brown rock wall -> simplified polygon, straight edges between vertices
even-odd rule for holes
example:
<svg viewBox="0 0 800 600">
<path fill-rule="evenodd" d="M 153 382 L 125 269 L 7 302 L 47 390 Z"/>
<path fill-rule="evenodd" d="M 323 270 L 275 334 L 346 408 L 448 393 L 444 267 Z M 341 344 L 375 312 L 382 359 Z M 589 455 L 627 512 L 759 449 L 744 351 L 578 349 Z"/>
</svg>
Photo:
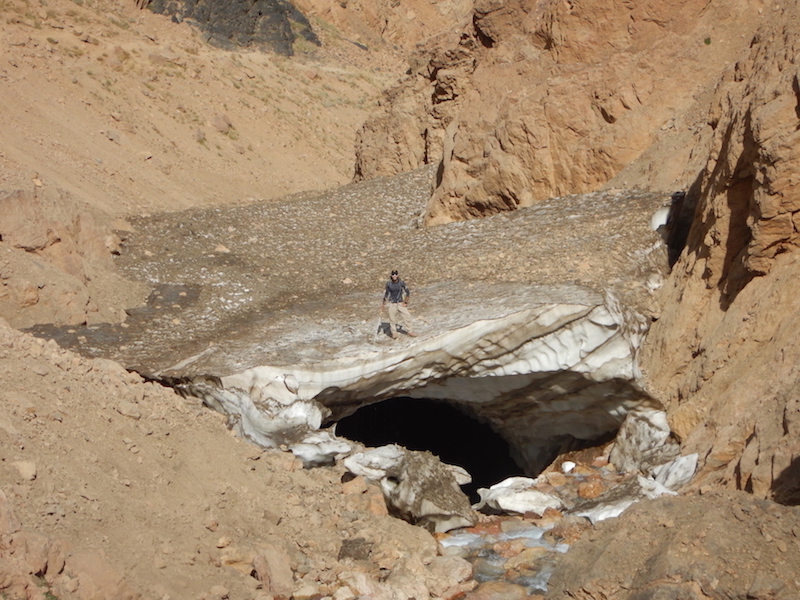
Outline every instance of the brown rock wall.
<svg viewBox="0 0 800 600">
<path fill-rule="evenodd" d="M 409 52 L 418 43 L 432 35 L 442 31 L 465 19 L 469 15 L 471 8 L 471 0 L 407 0 L 402 2 L 396 0 L 300 0 L 294 3 L 305 14 L 316 18 L 340 29 L 343 34 L 359 44 L 370 46 L 394 46 Z"/>
<path fill-rule="evenodd" d="M 426 223 L 430 225 L 480 216 L 530 205 L 547 197 L 592 191 L 606 183 L 649 148 L 694 101 L 694 97 L 715 79 L 731 56 L 739 54 L 755 23 L 743 17 L 755 8 L 740 2 L 715 7 L 678 0 L 665 3 L 566 3 L 525 0 L 503 3 L 487 1 L 475 2 L 472 21 L 462 28 L 457 39 L 453 33 L 432 41 L 412 62 L 411 74 L 385 100 L 382 111 L 366 122 L 357 142 L 356 179 L 396 173 L 403 169 L 441 160 L 441 177 L 427 209 Z M 666 162 L 680 160 L 677 153 L 660 157 Z"/>
<path fill-rule="evenodd" d="M 720 81 L 708 120 L 714 129 L 709 159 L 697 182 L 698 202 L 688 243 L 662 293 L 663 314 L 651 330 L 643 356 L 643 366 L 654 390 L 668 408 L 672 426 L 688 450 L 700 452 L 702 464 L 697 486 L 722 485 L 751 491 L 758 496 L 797 502 L 797 464 L 800 459 L 800 408 L 796 391 L 800 375 L 797 365 L 800 358 L 797 281 L 800 274 L 800 257 L 797 251 L 799 142 L 798 81 L 794 61 L 800 41 L 796 2 L 765 24 L 753 37 L 749 53 L 726 72 Z"/>
<path fill-rule="evenodd" d="M 37 323 L 76 324 L 124 319 L 123 309 L 139 302 L 144 294 L 143 285 L 125 282 L 116 274 L 112 256 L 121 242 L 111 228 L 110 220 L 71 199 L 67 194 L 50 190 L 41 192 L 17 190 L 0 196 L 0 315 L 15 327 L 27 327 Z"/>
</svg>

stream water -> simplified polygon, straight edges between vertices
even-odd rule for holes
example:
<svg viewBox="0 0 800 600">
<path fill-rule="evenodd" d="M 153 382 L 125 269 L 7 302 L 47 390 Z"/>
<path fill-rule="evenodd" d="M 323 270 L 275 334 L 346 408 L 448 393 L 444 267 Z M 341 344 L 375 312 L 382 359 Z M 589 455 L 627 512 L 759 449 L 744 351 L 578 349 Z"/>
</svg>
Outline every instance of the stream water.
<svg viewBox="0 0 800 600">
<path fill-rule="evenodd" d="M 547 583 L 554 570 L 560 556 L 568 550 L 568 544 L 555 542 L 544 535 L 553 527 L 541 527 L 527 521 L 514 519 L 500 519 L 472 528 L 452 533 L 441 539 L 440 543 L 445 553 L 458 555 L 472 563 L 474 570 L 474 579 L 480 583 L 491 581 L 504 581 L 523 586 L 529 594 L 544 594 L 547 589 Z"/>
<path fill-rule="evenodd" d="M 600 448 L 581 450 L 585 461 L 578 463 L 564 460 L 561 464 L 562 470 L 551 470 L 532 480 L 530 490 L 558 498 L 564 506 L 559 510 L 548 508 L 541 514 L 530 512 L 513 516 L 505 515 L 483 515 L 480 522 L 474 527 L 456 530 L 438 536 L 444 554 L 462 557 L 472 563 L 474 570 L 474 579 L 479 583 L 498 581 L 522 586 L 530 596 L 547 592 L 547 584 L 559 561 L 577 538 L 591 526 L 590 519 L 573 515 L 595 506 L 602 506 L 605 493 L 630 478 L 614 469 L 604 456 L 598 456 Z"/>
</svg>

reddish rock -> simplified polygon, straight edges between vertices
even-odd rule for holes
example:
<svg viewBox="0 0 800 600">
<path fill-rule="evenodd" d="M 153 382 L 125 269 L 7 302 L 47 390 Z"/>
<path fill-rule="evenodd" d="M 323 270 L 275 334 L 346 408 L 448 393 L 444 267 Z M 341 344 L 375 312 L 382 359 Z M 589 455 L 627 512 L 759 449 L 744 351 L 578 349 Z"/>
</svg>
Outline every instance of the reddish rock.
<svg viewBox="0 0 800 600">
<path fill-rule="evenodd" d="M 606 487 L 602 480 L 598 478 L 594 478 L 579 484 L 577 492 L 579 496 L 584 499 L 591 499 L 596 498 L 602 494 L 605 491 Z"/>
<path fill-rule="evenodd" d="M 14 550 L 14 554 L 25 564 L 29 572 L 39 576 L 47 575 L 52 577 L 58 574 L 64 569 L 66 553 L 63 544 L 43 534 L 24 530 L 16 533 L 11 537 L 11 544 Z"/>
<path fill-rule="evenodd" d="M 504 558 L 509 558 L 517 555 L 524 550 L 526 546 L 523 541 L 514 539 L 496 543 L 491 548 L 499 555 Z"/>
<path fill-rule="evenodd" d="M 14 533 L 19 530 L 20 526 L 11 504 L 6 495 L 0 489 L 0 537 Z"/>
</svg>

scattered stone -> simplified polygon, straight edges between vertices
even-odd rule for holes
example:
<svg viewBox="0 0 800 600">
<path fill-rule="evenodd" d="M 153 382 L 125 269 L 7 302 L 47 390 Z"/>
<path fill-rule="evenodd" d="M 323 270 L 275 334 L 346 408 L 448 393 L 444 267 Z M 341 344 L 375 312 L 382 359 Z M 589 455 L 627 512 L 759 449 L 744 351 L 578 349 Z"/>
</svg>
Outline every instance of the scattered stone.
<svg viewBox="0 0 800 600">
<path fill-rule="evenodd" d="M 343 586 L 336 590 L 333 596 L 333 600 L 355 600 L 358 596 L 347 586 Z"/>
<path fill-rule="evenodd" d="M 209 594 L 209 600 L 226 600 L 229 596 L 229 590 L 224 586 L 219 585 L 215 585 L 210 589 Z"/>
<path fill-rule="evenodd" d="M 267 545 L 261 548 L 261 553 L 256 555 L 253 560 L 253 566 L 258 578 L 264 585 L 264 589 L 273 595 L 289 597 L 294 590 L 294 580 L 289 557 L 283 551 L 272 545 Z"/>
<path fill-rule="evenodd" d="M 426 584 L 431 593 L 437 596 L 442 596 L 446 590 L 457 586 L 461 583 L 472 578 L 474 570 L 472 564 L 460 557 L 456 556 L 436 556 L 427 567 Z"/>
<path fill-rule="evenodd" d="M 605 485 L 598 477 L 580 484 L 578 487 L 578 494 L 580 498 L 589 499 L 596 498 L 602 494 L 605 490 Z"/>
<path fill-rule="evenodd" d="M 49 374 L 49 369 L 45 366 L 42 364 L 34 364 L 32 367 L 32 371 L 36 374 L 41 376 L 45 376 Z"/>
<path fill-rule="evenodd" d="M 508 582 L 498 581 L 490 581 L 480 585 L 476 590 L 466 594 L 463 600 L 522 600 L 528 597 L 527 590 L 522 586 Z"/>
<path fill-rule="evenodd" d="M 367 490 L 367 483 L 363 476 L 358 475 L 347 481 L 342 484 L 342 492 L 347 495 L 352 494 L 364 494 Z"/>
<path fill-rule="evenodd" d="M 10 47 L 11 46 L 18 47 L 27 45 L 30 39 L 28 35 L 21 33 L 15 33 L 6 37 L 6 41 Z"/>
<path fill-rule="evenodd" d="M 292 600 L 319 600 L 324 596 L 320 592 L 320 586 L 307 582 L 302 582 L 300 586 L 296 588 L 292 595 Z"/>
<path fill-rule="evenodd" d="M 135 420 L 141 419 L 142 415 L 141 411 L 138 406 L 134 403 L 125 400 L 121 400 L 115 405 L 115 410 L 120 414 Z"/>
<path fill-rule="evenodd" d="M 220 133 L 225 134 L 231 129 L 232 123 L 227 115 L 223 114 L 216 114 L 211 118 L 210 123 L 213 128 Z"/>
<path fill-rule="evenodd" d="M 37 468 L 35 462 L 27 460 L 25 461 L 15 461 L 11 463 L 17 470 L 21 478 L 26 481 L 32 481 L 36 479 L 37 473 Z"/>
<path fill-rule="evenodd" d="M 348 559 L 357 560 L 365 560 L 369 559 L 374 544 L 362 538 L 356 537 L 356 538 L 343 539 L 338 555 L 338 560 Z"/>
<path fill-rule="evenodd" d="M 108 561 L 95 554 L 83 553 L 71 554 L 67 559 L 65 568 L 68 574 L 77 578 L 79 582 L 78 592 L 81 598 L 89 600 L 99 600 L 103 598 L 115 598 L 121 600 L 136 600 L 139 596 Z"/>
<path fill-rule="evenodd" d="M 14 533 L 19 530 L 20 524 L 17 519 L 11 504 L 4 492 L 0 489 L 0 537 Z"/>
</svg>

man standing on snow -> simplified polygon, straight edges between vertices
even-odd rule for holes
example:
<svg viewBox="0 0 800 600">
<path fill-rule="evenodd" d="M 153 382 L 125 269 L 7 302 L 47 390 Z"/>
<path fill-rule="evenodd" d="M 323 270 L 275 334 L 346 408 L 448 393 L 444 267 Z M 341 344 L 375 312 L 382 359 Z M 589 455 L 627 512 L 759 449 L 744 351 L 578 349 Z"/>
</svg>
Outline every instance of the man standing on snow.
<svg viewBox="0 0 800 600">
<path fill-rule="evenodd" d="M 411 315 L 407 307 L 410 291 L 404 281 L 400 279 L 397 270 L 393 270 L 390 276 L 390 280 L 386 283 L 382 306 L 388 305 L 389 327 L 389 335 L 393 338 L 397 338 L 398 325 L 402 325 L 406 333 L 411 337 L 416 337 L 416 334 L 411 331 L 410 326 Z"/>
</svg>

